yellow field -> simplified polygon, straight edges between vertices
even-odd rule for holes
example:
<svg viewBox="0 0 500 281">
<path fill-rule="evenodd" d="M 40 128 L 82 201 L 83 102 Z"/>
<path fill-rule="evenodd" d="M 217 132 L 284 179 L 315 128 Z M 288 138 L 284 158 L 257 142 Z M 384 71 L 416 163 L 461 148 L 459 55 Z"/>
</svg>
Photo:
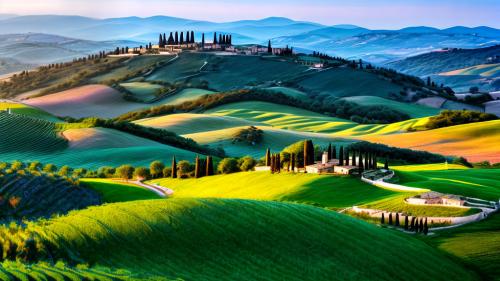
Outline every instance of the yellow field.
<svg viewBox="0 0 500 281">
<path fill-rule="evenodd" d="M 500 120 L 468 124 L 412 133 L 404 133 L 392 135 L 374 135 L 360 136 L 359 138 L 367 141 L 381 143 L 388 145 L 419 150 L 423 150 L 450 156 L 462 156 L 473 162 L 487 160 L 493 163 L 500 162 L 500 152 L 498 148 L 500 141 Z"/>
</svg>

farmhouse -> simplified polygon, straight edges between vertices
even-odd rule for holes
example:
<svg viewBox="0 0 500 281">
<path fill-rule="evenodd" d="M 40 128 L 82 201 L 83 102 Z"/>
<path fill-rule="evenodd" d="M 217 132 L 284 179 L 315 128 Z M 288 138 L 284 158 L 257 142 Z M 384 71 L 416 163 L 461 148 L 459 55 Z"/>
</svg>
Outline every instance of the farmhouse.
<svg viewBox="0 0 500 281">
<path fill-rule="evenodd" d="M 304 170 L 308 173 L 322 174 L 323 173 L 332 173 L 346 175 L 354 174 L 353 173 L 358 170 L 358 167 L 354 166 L 345 165 L 339 166 L 340 160 L 338 159 L 328 159 L 328 152 L 324 152 L 322 156 L 322 161 L 318 161 L 314 164 L 306 166 Z"/>
<path fill-rule="evenodd" d="M 423 193 L 407 199 L 406 200 L 409 204 L 424 205 L 437 205 L 458 206 L 464 206 L 465 202 L 466 201 L 459 196 L 447 194 L 443 194 L 436 192 L 432 192 Z"/>
</svg>

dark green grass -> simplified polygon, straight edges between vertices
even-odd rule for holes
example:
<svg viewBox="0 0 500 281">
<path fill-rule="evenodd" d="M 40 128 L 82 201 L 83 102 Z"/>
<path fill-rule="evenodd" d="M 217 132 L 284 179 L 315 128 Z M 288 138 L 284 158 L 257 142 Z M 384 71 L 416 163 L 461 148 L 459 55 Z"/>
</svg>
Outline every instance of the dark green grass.
<svg viewBox="0 0 500 281">
<path fill-rule="evenodd" d="M 458 257 L 474 268 L 483 275 L 483 280 L 500 280 L 500 213 L 495 213 L 485 220 L 477 223 L 471 224 L 457 228 L 443 231 L 439 231 L 435 237 L 430 237 L 428 242 L 437 247 Z"/>
<path fill-rule="evenodd" d="M 73 213 L 68 216 L 54 219 L 42 225 L 32 226 L 33 230 L 42 234 L 60 251 L 75 254 L 86 263 L 114 268 L 123 268 L 137 274 L 189 280 L 315 280 L 374 280 L 434 280 L 477 280 L 473 275 L 435 249 L 412 237 L 399 232 L 385 229 L 330 211 L 305 205 L 258 201 L 207 199 L 170 199 L 131 202 L 110 204 Z"/>
<path fill-rule="evenodd" d="M 139 200 L 143 200 L 158 199 L 162 197 L 153 192 L 144 188 L 130 183 L 126 183 L 118 182 L 110 180 L 102 179 L 81 179 L 80 182 L 85 186 L 98 192 L 101 196 L 104 203 L 111 203 L 132 201 Z"/>
</svg>

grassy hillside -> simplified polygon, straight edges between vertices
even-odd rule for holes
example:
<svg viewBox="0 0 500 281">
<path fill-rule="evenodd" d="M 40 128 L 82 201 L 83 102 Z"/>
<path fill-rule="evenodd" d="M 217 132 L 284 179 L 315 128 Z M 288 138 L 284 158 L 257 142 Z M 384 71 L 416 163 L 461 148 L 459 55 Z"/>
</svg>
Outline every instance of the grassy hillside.
<svg viewBox="0 0 500 281">
<path fill-rule="evenodd" d="M 470 161 L 479 161 L 488 160 L 494 163 L 500 162 L 500 156 L 497 148 L 494 144 L 500 143 L 500 121 L 495 121 L 481 122 L 455 126 L 432 130 L 409 133 L 404 133 L 392 135 L 375 135 L 359 136 L 359 138 L 372 142 L 382 143 L 393 146 L 428 151 L 445 155 L 462 156 L 466 158 Z"/>
<path fill-rule="evenodd" d="M 122 87 L 127 91 L 131 93 L 134 98 L 141 101 L 149 101 L 155 98 L 157 94 L 162 87 L 162 85 L 149 83 L 147 82 L 126 82 L 128 83 L 124 83 L 118 84 Z"/>
<path fill-rule="evenodd" d="M 2 128 L 2 132 L 0 135 L 0 153 L 7 153 L 16 151 L 29 153 L 31 152 L 45 154 L 54 153 L 63 150 L 67 147 L 67 141 L 56 133 L 54 123 L 47 121 L 16 114 L 8 114 L 5 112 L 0 112 L 0 128 Z"/>
<path fill-rule="evenodd" d="M 415 104 L 399 102 L 392 100 L 382 98 L 375 96 L 355 96 L 351 97 L 347 97 L 342 99 L 348 101 L 353 102 L 360 105 L 373 106 L 387 106 L 394 109 L 407 114 L 413 118 L 418 118 L 432 116 L 439 114 L 439 110 L 434 108 L 429 107 Z"/>
<path fill-rule="evenodd" d="M 431 279 L 436 280 L 475 280 L 474 276 L 436 250 L 415 239 L 397 232 L 384 229 L 332 212 L 313 207 L 291 204 L 239 200 L 193 199 L 170 199 L 112 204 L 73 213 L 68 216 L 54 219 L 47 224 L 32 227 L 62 252 L 78 253 L 79 258 L 91 264 L 127 269 L 148 276 L 160 275 L 169 278 L 179 278 L 189 280 L 316 280 L 393 280 L 395 275 L 405 280 Z"/>
<path fill-rule="evenodd" d="M 23 115 L 31 117 L 45 120 L 55 122 L 59 121 L 60 120 L 50 114 L 37 108 L 31 107 L 21 103 L 9 102 L 0 102 L 0 111 L 9 109 L 14 113 Z"/>
<path fill-rule="evenodd" d="M 498 180 L 500 177 L 500 169 L 454 169 L 454 166 L 450 165 L 448 170 L 443 167 L 441 170 L 428 170 L 424 169 L 411 171 L 406 171 L 402 170 L 397 172 L 401 184 L 409 186 L 424 188 L 428 188 L 439 192 L 455 194 L 477 198 L 488 200 L 497 201 L 500 199 L 500 184 Z M 397 170 L 399 167 L 392 167 Z"/>
<path fill-rule="evenodd" d="M 165 98 L 162 102 L 164 104 L 170 104 L 175 105 L 180 104 L 187 101 L 195 100 L 204 95 L 215 93 L 212 91 L 201 89 L 193 88 L 189 88 L 183 90 L 176 94 L 170 97 Z"/>
<path fill-rule="evenodd" d="M 175 198 L 189 198 L 193 197 L 200 198 L 210 197 L 217 198 L 231 198 L 288 201 L 307 203 L 334 208 L 341 208 L 385 198 L 396 193 L 391 191 L 378 188 L 367 184 L 355 178 L 349 177 L 337 177 L 302 174 L 291 174 L 285 173 L 272 175 L 268 172 L 247 172 L 233 174 L 183 180 L 171 179 L 152 180 L 151 182 L 173 189 Z"/>
<path fill-rule="evenodd" d="M 29 174 L 27 171 L 21 171 L 23 175 L 2 170 L 0 170 L 0 222 L 5 222 L 5 220 L 34 219 L 44 217 L 48 218 L 56 214 L 64 214 L 71 210 L 78 209 L 82 209 L 92 205 L 100 204 L 101 200 L 96 192 L 77 185 L 63 178 L 47 176 L 45 175 L 38 176 Z"/>
<path fill-rule="evenodd" d="M 484 280 L 489 280 L 496 281 L 500 280 L 500 267 L 497 266 L 500 262 L 500 214 L 495 213 L 486 220 L 458 228 L 438 232 L 438 236 L 428 242 L 437 247 L 458 257 L 474 268 L 482 274 Z"/>
<path fill-rule="evenodd" d="M 149 190 L 131 183 L 119 182 L 111 180 L 103 179 L 81 179 L 80 182 L 85 186 L 97 192 L 101 195 L 103 202 L 107 203 L 111 203 L 131 201 L 141 200 L 156 199 L 160 199 L 161 197 L 155 193 Z"/>
<path fill-rule="evenodd" d="M 441 76 L 445 76 L 466 75 L 466 76 L 470 75 L 487 77 L 491 77 L 500 76 L 500 63 L 495 63 L 497 64 L 485 64 L 477 65 L 461 69 L 454 70 L 446 72 L 440 74 Z"/>
</svg>

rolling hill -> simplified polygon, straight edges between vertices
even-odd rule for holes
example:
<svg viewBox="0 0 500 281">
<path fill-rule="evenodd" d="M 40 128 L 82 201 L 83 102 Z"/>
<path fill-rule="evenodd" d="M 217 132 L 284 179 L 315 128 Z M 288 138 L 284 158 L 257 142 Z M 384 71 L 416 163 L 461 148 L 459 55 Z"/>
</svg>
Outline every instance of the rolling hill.
<svg viewBox="0 0 500 281">
<path fill-rule="evenodd" d="M 170 199 L 121 203 L 117 203 L 72 213 L 68 216 L 54 219 L 44 225 L 38 225 L 31 228 L 55 246 L 60 255 L 66 259 L 78 252 L 78 257 L 91 264 L 131 270 L 140 276 L 213 280 L 231 280 L 244 278 L 248 280 L 276 279 L 299 280 L 356 280 L 368 278 L 372 280 L 391 280 L 396 274 L 406 280 L 419 280 L 424 277 L 439 281 L 457 277 L 463 280 L 476 280 L 475 276 L 465 270 L 441 253 L 422 242 L 397 232 L 390 231 L 332 212 L 302 205 L 240 200 L 190 199 Z"/>
</svg>

